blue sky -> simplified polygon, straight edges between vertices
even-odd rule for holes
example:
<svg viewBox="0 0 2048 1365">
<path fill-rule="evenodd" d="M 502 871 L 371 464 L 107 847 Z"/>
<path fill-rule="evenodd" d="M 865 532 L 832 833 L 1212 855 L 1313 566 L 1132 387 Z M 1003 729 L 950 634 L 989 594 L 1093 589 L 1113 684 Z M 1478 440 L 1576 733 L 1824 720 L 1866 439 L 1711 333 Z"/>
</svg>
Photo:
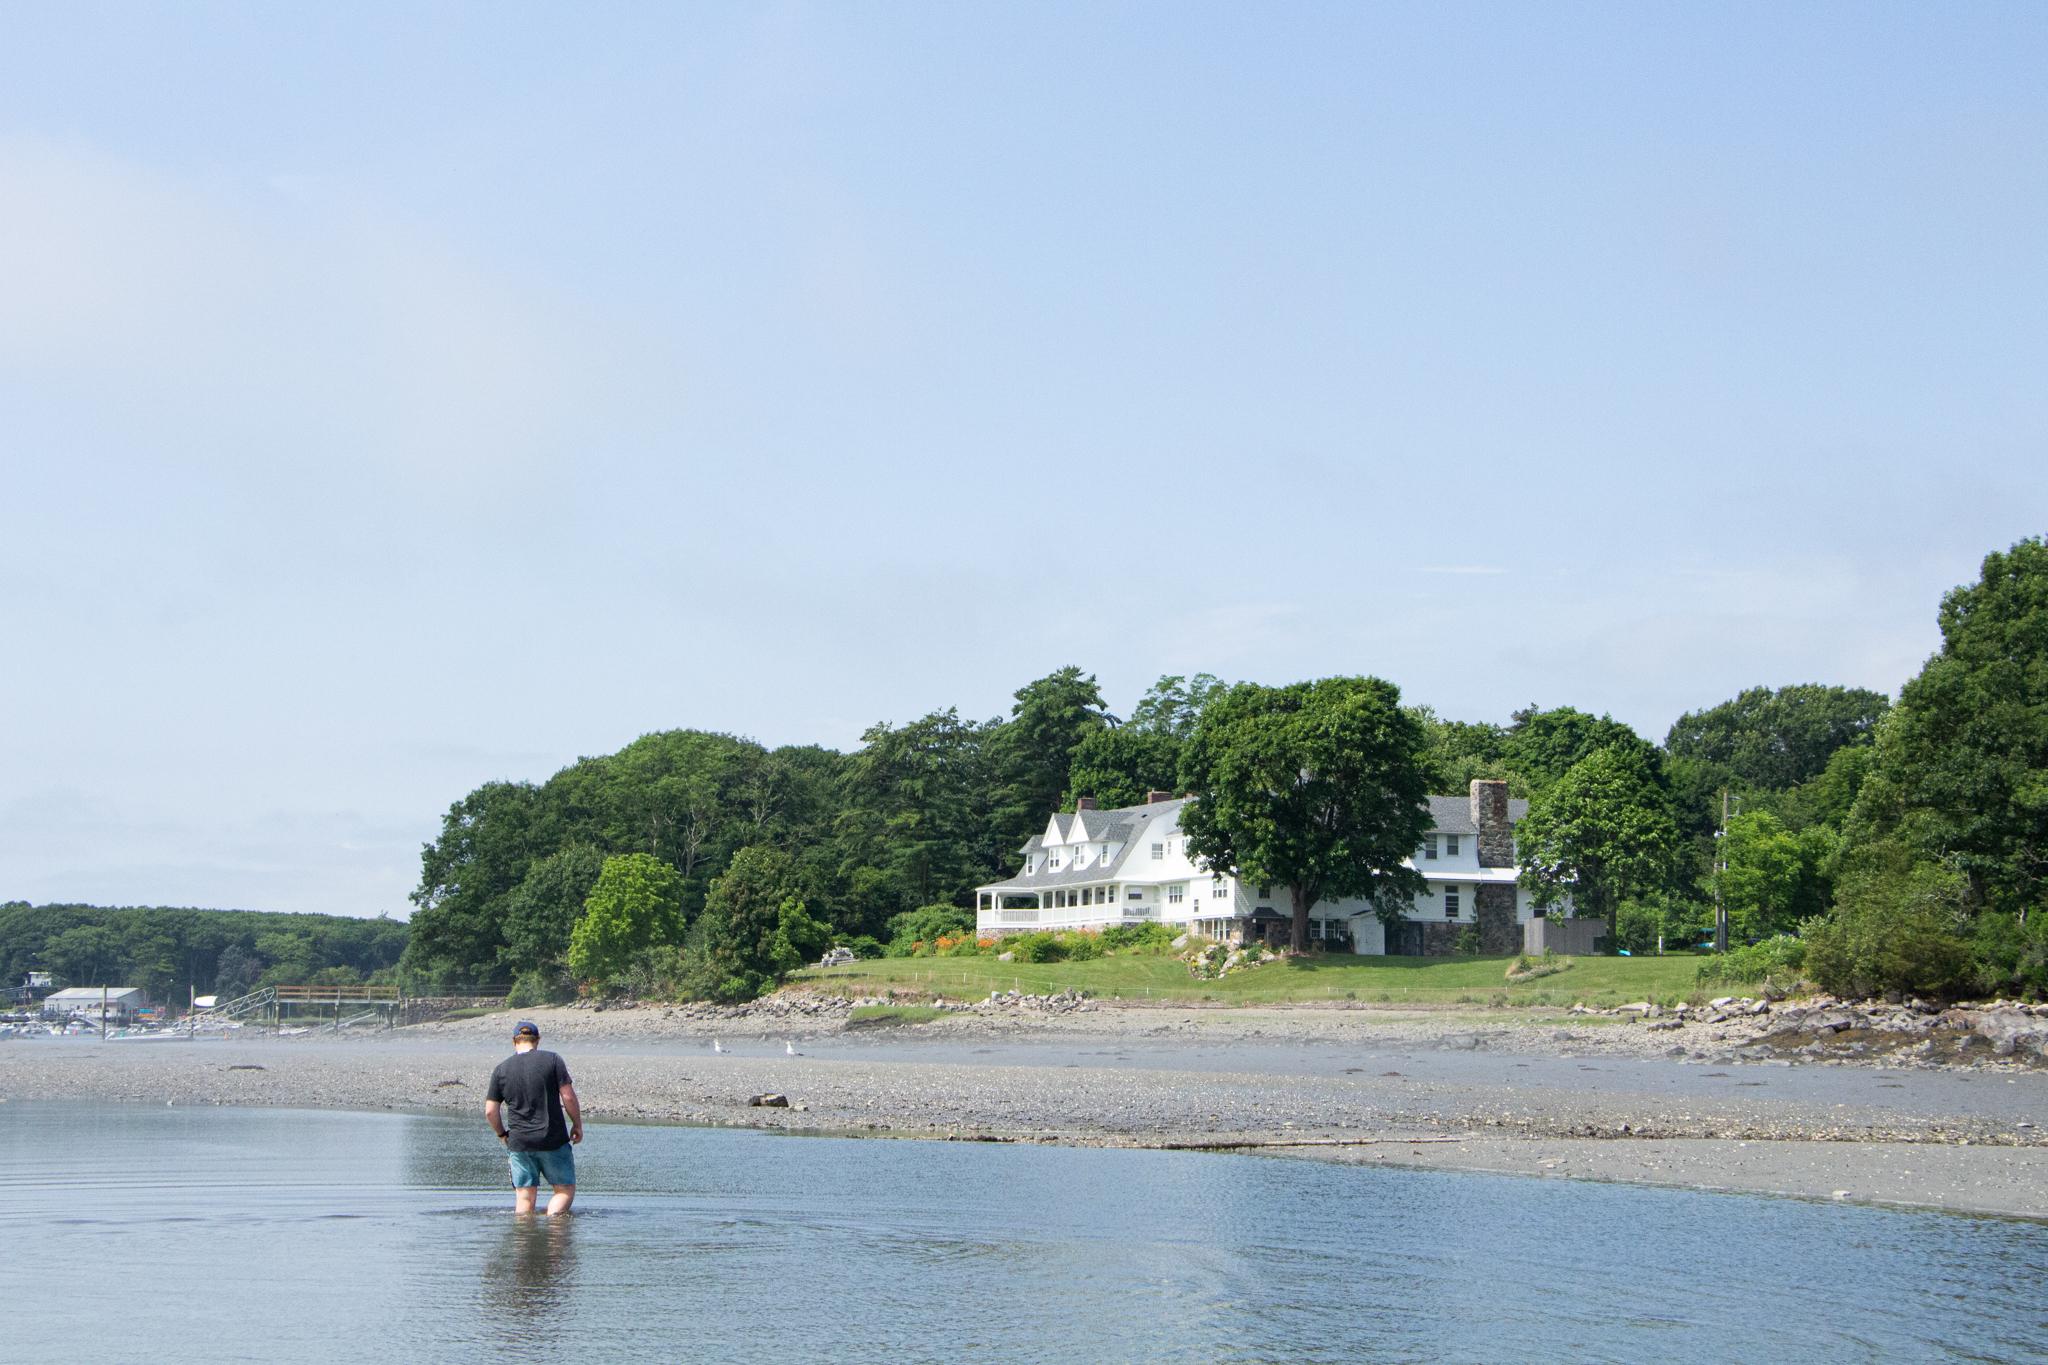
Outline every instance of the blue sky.
<svg viewBox="0 0 2048 1365">
<path fill-rule="evenodd" d="M 1649 734 L 1748 685 L 1820 681 L 1894 689 L 1936 645 L 1935 604 L 1991 550 L 2047 529 L 2048 10 L 2020 5 L 1210 6 L 271 6 L 0 6 L 0 896 L 400 914 L 441 810 L 484 779 L 534 778 L 652 730 L 686 725 L 849 748 L 866 725 L 950 705 L 993 716 L 1019 684 L 1069 662 L 1098 673 L 1116 710 L 1166 671 L 1273 680 L 1373 671 L 1449 717 L 1502 720 L 1526 702 L 1609 711 Z"/>
</svg>

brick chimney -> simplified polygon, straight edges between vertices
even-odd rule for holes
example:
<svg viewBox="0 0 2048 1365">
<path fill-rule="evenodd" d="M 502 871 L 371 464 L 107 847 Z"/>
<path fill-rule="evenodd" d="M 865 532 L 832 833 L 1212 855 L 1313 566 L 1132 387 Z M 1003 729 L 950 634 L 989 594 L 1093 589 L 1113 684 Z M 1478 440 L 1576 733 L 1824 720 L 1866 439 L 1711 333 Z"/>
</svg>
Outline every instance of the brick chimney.
<svg viewBox="0 0 2048 1365">
<path fill-rule="evenodd" d="M 1152 789 L 1148 792 L 1147 804 L 1157 804 L 1175 799 L 1174 793 L 1169 790 Z"/>
<path fill-rule="evenodd" d="M 1097 798 L 1090 796 L 1076 798 L 1076 812 L 1099 810 Z"/>
<path fill-rule="evenodd" d="M 1477 860 L 1481 867 L 1511 867 L 1515 865 L 1512 831 L 1508 811 L 1508 783 L 1502 780 L 1474 779 L 1470 785 L 1470 816 L 1477 833 Z"/>
</svg>

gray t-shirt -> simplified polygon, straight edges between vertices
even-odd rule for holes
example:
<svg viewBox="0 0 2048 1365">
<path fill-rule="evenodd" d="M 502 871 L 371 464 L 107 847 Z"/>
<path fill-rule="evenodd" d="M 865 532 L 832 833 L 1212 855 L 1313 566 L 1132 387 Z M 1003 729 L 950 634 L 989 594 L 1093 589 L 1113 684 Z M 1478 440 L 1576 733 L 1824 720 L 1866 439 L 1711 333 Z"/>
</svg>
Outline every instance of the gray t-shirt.
<svg viewBox="0 0 2048 1365">
<path fill-rule="evenodd" d="M 569 1142 L 569 1130 L 559 1096 L 560 1087 L 572 1084 L 566 1063 L 555 1053 L 537 1048 L 511 1056 L 497 1065 L 491 1075 L 485 1099 L 501 1102 L 510 1151 L 554 1151 Z"/>
</svg>

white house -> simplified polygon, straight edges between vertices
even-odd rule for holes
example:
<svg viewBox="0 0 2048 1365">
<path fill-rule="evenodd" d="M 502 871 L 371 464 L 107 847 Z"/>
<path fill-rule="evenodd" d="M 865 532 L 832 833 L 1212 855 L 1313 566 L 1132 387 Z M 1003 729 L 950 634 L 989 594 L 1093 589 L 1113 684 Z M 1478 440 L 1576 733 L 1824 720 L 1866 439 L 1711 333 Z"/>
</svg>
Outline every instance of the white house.
<svg viewBox="0 0 2048 1365">
<path fill-rule="evenodd" d="M 54 992 L 43 999 L 41 1007 L 43 1015 L 62 1017 L 82 1016 L 100 1019 L 103 999 L 105 1003 L 105 1016 L 108 1021 L 125 1020 L 149 1005 L 146 993 L 142 987 L 95 987 L 70 988 Z"/>
<path fill-rule="evenodd" d="M 1179 815 L 1189 799 L 1155 791 L 1145 805 L 1103 810 L 1084 798 L 1075 812 L 1052 814 L 1044 832 L 1023 845 L 1023 867 L 1014 877 L 977 888 L 977 932 L 985 938 L 1038 930 L 1087 929 L 1157 922 L 1233 943 L 1263 937 L 1292 918 L 1286 887 L 1249 883 L 1189 857 Z M 1509 799 L 1505 781 L 1473 781 L 1469 796 L 1431 796 L 1431 830 L 1408 863 L 1422 873 L 1427 889 L 1389 929 L 1368 900 L 1352 899 L 1319 903 L 1310 911 L 1310 938 L 1365 954 L 1431 955 L 1449 952 L 1465 929 L 1478 928 L 1484 953 L 1520 952 L 1523 922 L 1542 914 L 1518 882 L 1512 827 L 1526 814 L 1527 801 Z"/>
</svg>

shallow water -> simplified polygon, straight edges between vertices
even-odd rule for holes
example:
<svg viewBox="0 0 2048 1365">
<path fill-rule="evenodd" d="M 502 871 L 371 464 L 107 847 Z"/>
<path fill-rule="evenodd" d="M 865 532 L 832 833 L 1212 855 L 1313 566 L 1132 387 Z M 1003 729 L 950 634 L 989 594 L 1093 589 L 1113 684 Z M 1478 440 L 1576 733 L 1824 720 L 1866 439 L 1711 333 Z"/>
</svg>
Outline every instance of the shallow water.
<svg viewBox="0 0 2048 1365">
<path fill-rule="evenodd" d="M 218 1360 L 305 1358 L 447 1359 L 468 1351 L 511 1360 L 1136 1360 L 1155 1361 L 1956 1359 L 2021 1361 L 2048 1357 L 2048 1300 L 2034 1284 L 2048 1229 L 2032 1223 L 1623 1186 L 1347 1167 L 1237 1156 L 786 1137 L 742 1131 L 595 1124 L 579 1156 L 580 1204 L 568 1219 L 511 1217 L 501 1149 L 476 1120 L 387 1114 L 10 1103 L 0 1108 L 0 1231 L 11 1343 L 41 1356 L 63 1346 Z"/>
</svg>

